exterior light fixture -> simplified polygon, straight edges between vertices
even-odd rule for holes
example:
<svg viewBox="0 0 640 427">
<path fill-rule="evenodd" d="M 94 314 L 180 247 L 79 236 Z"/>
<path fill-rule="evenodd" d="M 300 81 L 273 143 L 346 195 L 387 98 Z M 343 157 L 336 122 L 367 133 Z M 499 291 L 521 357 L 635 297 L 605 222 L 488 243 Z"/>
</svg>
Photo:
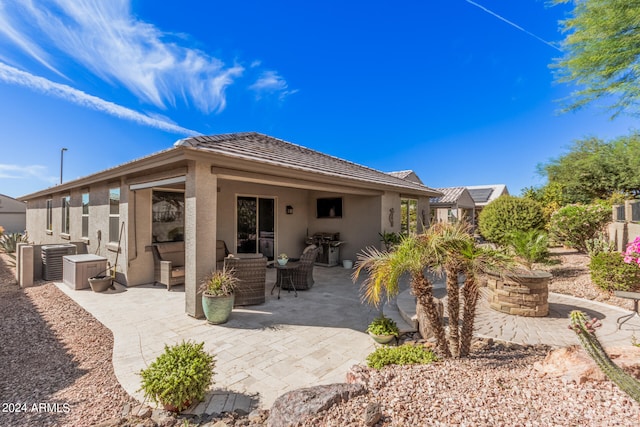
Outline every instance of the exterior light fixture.
<svg viewBox="0 0 640 427">
<path fill-rule="evenodd" d="M 290 215 L 293 214 L 293 207 L 291 205 L 287 205 L 286 208 L 286 214 Z"/>
</svg>

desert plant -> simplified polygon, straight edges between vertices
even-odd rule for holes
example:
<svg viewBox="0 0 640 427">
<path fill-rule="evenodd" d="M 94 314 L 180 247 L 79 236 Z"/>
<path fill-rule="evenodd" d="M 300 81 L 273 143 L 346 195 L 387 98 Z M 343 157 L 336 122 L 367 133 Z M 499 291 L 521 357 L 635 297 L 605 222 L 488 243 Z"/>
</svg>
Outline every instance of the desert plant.
<svg viewBox="0 0 640 427">
<path fill-rule="evenodd" d="M 435 254 L 424 242 L 426 235 L 415 236 L 410 234 L 400 242 L 393 252 L 383 252 L 373 247 L 369 247 L 358 254 L 358 259 L 352 277 L 355 283 L 361 272 L 366 270 L 367 274 L 361 285 L 363 294 L 362 299 L 375 305 L 379 305 L 385 293 L 388 299 L 399 294 L 399 278 L 405 273 L 410 273 L 410 286 L 419 303 L 424 307 L 436 339 L 438 348 L 445 357 L 451 356 L 447 345 L 445 332 L 442 320 L 433 298 L 433 284 L 425 274 L 425 268 L 434 264 Z"/>
<path fill-rule="evenodd" d="M 552 240 L 563 245 L 574 248 L 582 252 L 587 252 L 587 241 L 597 236 L 611 220 L 611 209 L 603 204 L 597 204 L 585 205 L 573 204 L 562 207 L 551 216 L 549 227 L 549 232 Z"/>
<path fill-rule="evenodd" d="M 368 325 L 367 332 L 376 335 L 392 335 L 398 337 L 399 335 L 399 330 L 397 325 L 395 321 L 382 315 L 382 316 L 377 317 Z"/>
<path fill-rule="evenodd" d="M 458 273 L 464 273 L 465 281 L 463 288 L 464 307 L 460 337 L 460 356 L 468 355 L 473 328 L 478 291 L 478 274 L 486 269 L 507 265 L 509 258 L 496 251 L 478 246 L 464 223 L 437 223 L 421 235 L 404 237 L 393 252 L 383 252 L 370 247 L 358 255 L 358 260 L 353 275 L 354 283 L 363 270 L 368 273 L 361 285 L 364 301 L 378 305 L 386 293 L 387 299 L 399 294 L 399 278 L 405 273 L 409 272 L 411 290 L 424 309 L 435 337 L 438 351 L 444 358 L 452 355 L 444 327 L 443 320 L 438 311 L 433 296 L 433 284 L 425 273 L 426 268 L 438 271 L 446 271 L 449 281 L 454 280 L 455 284 L 449 283 L 447 288 L 452 290 L 448 298 L 455 298 L 460 292 L 457 281 Z M 459 298 L 457 304 L 449 304 L 449 313 L 459 313 Z M 450 320 L 450 325 L 458 325 L 457 321 Z M 454 338 L 457 334 L 457 328 L 449 328 L 454 331 Z M 454 352 L 458 345 L 453 345 Z"/>
<path fill-rule="evenodd" d="M 1 250 L 8 254 L 15 253 L 17 249 L 17 245 L 20 243 L 29 243 L 28 236 L 26 233 L 24 235 L 20 233 L 10 233 L 8 234 L 2 234 L 0 237 L 0 250 Z"/>
<path fill-rule="evenodd" d="M 617 290 L 622 291 L 627 291 L 632 289 L 640 284 L 640 270 L 637 265 L 633 264 L 625 263 L 623 255 L 617 252 L 601 252 L 591 257 L 589 266 L 592 282 L 597 286 L 603 290 L 609 292 Z"/>
<path fill-rule="evenodd" d="M 366 357 L 368 366 L 376 369 L 380 369 L 385 366 L 392 365 L 429 364 L 438 360 L 435 354 L 430 350 L 420 345 L 405 344 L 395 347 L 380 347 Z"/>
<path fill-rule="evenodd" d="M 615 252 L 616 248 L 615 242 L 611 241 L 602 234 L 600 234 L 595 237 L 591 239 L 586 239 L 585 244 L 586 250 L 589 256 L 592 257 L 600 253 L 605 252 Z"/>
<path fill-rule="evenodd" d="M 478 227 L 481 235 L 488 241 L 503 244 L 508 240 L 508 236 L 515 231 L 519 231 L 542 230 L 545 226 L 545 219 L 542 207 L 540 203 L 533 200 L 511 196 L 502 196 L 485 206 L 480 213 L 478 220 Z"/>
<path fill-rule="evenodd" d="M 544 231 L 536 230 L 524 231 L 518 230 L 508 234 L 507 245 L 514 254 L 517 260 L 521 262 L 530 271 L 534 263 L 539 263 L 548 261 L 549 257 L 549 243 L 547 235 Z"/>
<path fill-rule="evenodd" d="M 175 408 L 178 412 L 188 407 L 191 402 L 203 399 L 205 393 L 211 384 L 215 365 L 215 356 L 203 350 L 204 343 L 196 343 L 188 341 L 172 346 L 165 345 L 164 352 L 147 368 L 139 372 L 142 378 L 141 388 L 146 398 L 169 407 Z"/>
<path fill-rule="evenodd" d="M 627 373 L 613 362 L 607 354 L 596 336 L 595 331 L 602 324 L 595 318 L 588 321 L 584 312 L 576 310 L 570 313 L 570 328 L 577 334 L 582 346 L 590 357 L 595 361 L 598 366 L 607 377 L 637 402 L 640 403 L 640 382 L 634 377 Z"/>
<path fill-rule="evenodd" d="M 224 266 L 222 269 L 213 271 L 209 275 L 205 277 L 201 283 L 200 290 L 207 295 L 218 296 L 226 296 L 232 294 L 239 280 L 235 274 L 235 271 Z"/>
</svg>

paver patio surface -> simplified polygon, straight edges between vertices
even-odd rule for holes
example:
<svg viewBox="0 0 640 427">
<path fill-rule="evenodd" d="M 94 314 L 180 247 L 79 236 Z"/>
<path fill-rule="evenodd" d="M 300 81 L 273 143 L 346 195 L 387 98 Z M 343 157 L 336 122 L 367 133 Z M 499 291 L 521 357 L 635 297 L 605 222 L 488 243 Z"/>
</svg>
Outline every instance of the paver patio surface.
<svg viewBox="0 0 640 427">
<path fill-rule="evenodd" d="M 152 362 L 164 349 L 164 345 L 189 340 L 205 343 L 205 349 L 216 354 L 215 389 L 199 406 L 190 410 L 195 413 L 208 413 L 239 408 L 247 410 L 251 407 L 269 407 L 279 395 L 297 388 L 345 381 L 345 374 L 352 365 L 364 362 L 367 355 L 375 349 L 373 341 L 364 331 L 371 320 L 378 314 L 378 310 L 360 303 L 359 288 L 350 281 L 349 272 L 340 268 L 316 267 L 314 271 L 315 285 L 310 290 L 298 292 L 298 298 L 292 292 L 282 291 L 280 300 L 268 293 L 275 282 L 275 269 L 267 269 L 267 299 L 264 304 L 234 309 L 229 321 L 222 325 L 210 325 L 203 319 L 196 319 L 185 314 L 184 287 L 173 287 L 169 293 L 165 287 L 149 285 L 124 288 L 116 283 L 117 289 L 97 294 L 89 290 L 73 290 L 61 283 L 57 284 L 59 288 L 111 330 L 114 336 L 113 366 L 116 376 L 127 392 L 143 401 L 138 372 Z"/>
<path fill-rule="evenodd" d="M 113 362 L 115 374 L 126 391 L 141 400 L 139 371 L 152 362 L 163 350 L 165 345 L 187 340 L 203 341 L 206 349 L 215 353 L 217 360 L 214 389 L 204 401 L 186 411 L 195 414 L 220 412 L 240 409 L 247 411 L 256 407 L 268 408 L 279 395 L 298 388 L 344 381 L 346 372 L 352 365 L 364 362 L 368 354 L 375 349 L 374 343 L 364 331 L 379 310 L 360 303 L 359 287 L 351 282 L 350 271 L 339 268 L 316 267 L 313 274 L 317 282 L 312 289 L 295 294 L 284 291 L 280 300 L 269 294 L 275 280 L 275 269 L 269 269 L 267 276 L 267 299 L 264 304 L 235 309 L 225 325 L 209 325 L 206 320 L 194 319 L 184 313 L 184 287 L 172 288 L 171 292 L 160 286 L 119 287 L 115 292 L 95 293 L 90 290 L 75 291 L 60 282 L 57 286 L 111 330 L 114 336 Z M 604 321 L 597 335 L 605 345 L 628 345 L 634 336 L 640 340 L 640 317 L 634 317 L 618 331 L 616 320 L 630 311 L 605 304 L 553 293 L 549 295 L 550 313 L 548 317 L 536 318 L 513 316 L 491 310 L 486 301 L 479 301 L 475 329 L 476 335 L 524 344 L 545 344 L 557 347 L 578 344 L 576 335 L 567 328 L 569 312 L 578 308 Z M 435 296 L 444 297 L 443 283 L 436 283 Z"/>
</svg>

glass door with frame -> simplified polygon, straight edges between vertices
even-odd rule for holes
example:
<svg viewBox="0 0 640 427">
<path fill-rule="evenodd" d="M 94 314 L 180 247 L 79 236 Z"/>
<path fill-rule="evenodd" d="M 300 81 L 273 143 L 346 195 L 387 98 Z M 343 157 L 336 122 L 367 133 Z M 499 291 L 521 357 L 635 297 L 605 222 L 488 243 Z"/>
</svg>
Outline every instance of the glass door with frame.
<svg viewBox="0 0 640 427">
<path fill-rule="evenodd" d="M 236 226 L 237 234 L 237 253 L 261 253 L 270 260 L 274 260 L 275 232 L 275 199 L 251 196 L 237 196 L 237 222 Z"/>
</svg>

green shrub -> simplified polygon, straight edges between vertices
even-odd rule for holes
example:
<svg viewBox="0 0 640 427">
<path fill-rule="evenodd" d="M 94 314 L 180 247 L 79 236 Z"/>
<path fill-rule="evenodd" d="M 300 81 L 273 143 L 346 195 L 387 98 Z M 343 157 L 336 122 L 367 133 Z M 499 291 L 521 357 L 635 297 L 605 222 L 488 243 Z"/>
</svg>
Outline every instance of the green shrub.
<svg viewBox="0 0 640 427">
<path fill-rule="evenodd" d="M 606 291 L 615 291 L 613 290 L 627 291 L 640 284 L 640 269 L 637 264 L 633 263 L 629 264 L 624 262 L 624 257 L 620 253 L 614 252 L 601 252 L 591 257 L 589 265 L 592 281 L 598 287 Z"/>
<path fill-rule="evenodd" d="M 518 260 L 524 264 L 530 270 L 533 263 L 540 263 L 548 261 L 549 257 L 548 238 L 546 233 L 538 230 L 522 231 L 517 230 L 508 235 L 508 240 L 507 244 L 514 253 Z"/>
<path fill-rule="evenodd" d="M 487 241 L 504 244 L 508 241 L 508 236 L 512 233 L 518 231 L 525 231 L 540 230 L 544 229 L 545 225 L 544 215 L 541 204 L 533 200 L 510 196 L 502 196 L 487 205 L 480 213 L 478 220 L 478 225 L 480 233 Z"/>
<path fill-rule="evenodd" d="M 155 402 L 174 407 L 179 411 L 185 409 L 186 405 L 196 400 L 202 400 L 205 393 L 211 384 L 215 365 L 215 359 L 213 355 L 208 353 L 203 350 L 204 343 L 183 342 L 173 346 L 165 346 L 165 350 L 149 367 L 139 372 L 142 378 L 141 389 L 146 397 Z"/>
<path fill-rule="evenodd" d="M 383 316 L 376 317 L 369 325 L 366 331 L 376 335 L 393 335 L 397 337 L 399 334 L 399 329 L 395 321 L 382 315 Z"/>
<path fill-rule="evenodd" d="M 368 366 L 373 368 L 378 369 L 390 364 L 398 365 L 427 364 L 438 360 L 436 356 L 431 350 L 419 345 L 406 344 L 396 347 L 385 346 L 377 348 L 376 350 L 367 356 L 367 362 Z"/>
<path fill-rule="evenodd" d="M 583 205 L 573 204 L 562 207 L 552 215 L 549 228 L 550 236 L 553 240 L 566 246 L 571 247 L 583 252 L 587 252 L 587 241 L 597 236 L 612 219 L 611 209 L 605 205 L 599 204 Z"/>
</svg>

